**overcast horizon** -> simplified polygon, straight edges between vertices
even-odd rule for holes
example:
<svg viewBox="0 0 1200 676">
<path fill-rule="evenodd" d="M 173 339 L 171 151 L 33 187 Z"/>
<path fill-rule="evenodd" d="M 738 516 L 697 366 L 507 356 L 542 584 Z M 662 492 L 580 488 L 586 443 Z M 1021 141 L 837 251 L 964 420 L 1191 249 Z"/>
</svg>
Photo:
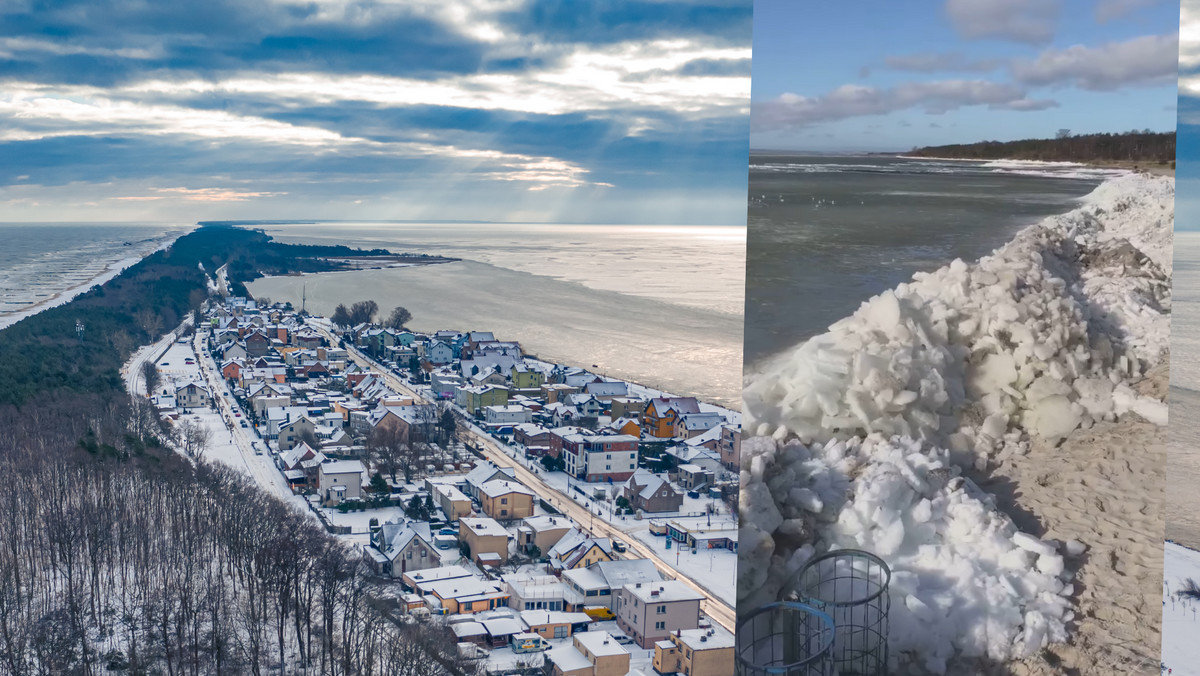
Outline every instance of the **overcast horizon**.
<svg viewBox="0 0 1200 676">
<path fill-rule="evenodd" d="M 1078 134 L 1115 133 L 1147 128 L 1160 132 L 1175 130 L 1179 41 L 1179 8 L 1165 0 L 950 0 L 916 4 L 869 0 L 856 12 L 847 12 L 844 5 L 796 5 L 785 0 L 759 0 L 755 7 L 754 73 L 750 148 L 780 150 L 905 152 L 914 147 L 1054 137 L 1061 128 Z"/>
</svg>

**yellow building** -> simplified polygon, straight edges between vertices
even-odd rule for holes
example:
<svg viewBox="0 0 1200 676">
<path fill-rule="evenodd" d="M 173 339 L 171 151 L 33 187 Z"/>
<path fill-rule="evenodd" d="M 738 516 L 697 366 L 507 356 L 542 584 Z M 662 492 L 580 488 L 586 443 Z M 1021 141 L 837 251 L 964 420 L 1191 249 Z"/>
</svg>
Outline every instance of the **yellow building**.
<svg viewBox="0 0 1200 676">
<path fill-rule="evenodd" d="M 573 644 L 553 649 L 546 653 L 547 661 L 554 666 L 550 673 L 554 676 L 624 676 L 630 672 L 630 653 L 607 632 L 601 631 L 588 631 L 573 635 Z"/>
<path fill-rule="evenodd" d="M 509 392 L 506 388 L 487 385 L 459 388 L 456 392 L 456 403 L 465 408 L 472 414 L 476 414 L 484 408 L 490 406 L 507 406 Z"/>
<path fill-rule="evenodd" d="M 479 497 L 483 512 L 494 519 L 504 521 L 527 518 L 533 515 L 533 505 L 534 493 L 523 485 L 514 480 L 493 480 L 479 486 Z"/>
<path fill-rule="evenodd" d="M 654 669 L 660 673 L 674 673 L 679 672 L 693 676 L 725 676 L 734 673 L 734 639 L 732 634 L 720 628 L 698 629 L 678 630 L 666 639 L 655 642 L 653 663 Z"/>
<path fill-rule="evenodd" d="M 674 398 L 654 398 L 646 405 L 641 418 L 643 432 L 657 438 L 671 438 L 675 436 L 677 422 L 682 415 L 700 412 L 697 400 L 691 397 L 678 397 Z"/>
<path fill-rule="evenodd" d="M 508 544 L 509 536 L 507 532 L 498 522 L 491 518 L 464 518 L 459 519 L 460 526 L 459 537 L 461 542 L 466 543 L 470 551 L 470 557 L 478 563 L 480 554 L 490 553 L 499 556 L 501 563 L 507 562 L 508 556 Z"/>
<path fill-rule="evenodd" d="M 543 373 L 539 371 L 533 370 L 522 364 L 514 364 L 511 369 L 510 375 L 512 387 L 517 390 L 539 390 L 544 383 L 545 377 Z"/>
</svg>

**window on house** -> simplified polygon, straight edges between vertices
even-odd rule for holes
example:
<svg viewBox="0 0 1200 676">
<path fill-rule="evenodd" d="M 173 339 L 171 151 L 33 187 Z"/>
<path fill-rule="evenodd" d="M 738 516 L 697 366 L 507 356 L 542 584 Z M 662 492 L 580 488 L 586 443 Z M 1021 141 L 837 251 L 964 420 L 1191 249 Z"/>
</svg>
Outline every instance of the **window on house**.
<svg viewBox="0 0 1200 676">
<path fill-rule="evenodd" d="M 508 503 L 507 498 L 502 498 L 501 500 L 501 504 L 506 504 Z"/>
<path fill-rule="evenodd" d="M 564 626 L 556 626 L 554 630 L 554 638 L 563 638 L 567 637 L 568 627 Z"/>
<path fill-rule="evenodd" d="M 661 630 L 665 629 L 665 622 L 659 621 L 661 622 L 656 622 L 655 627 L 656 630 Z"/>
<path fill-rule="evenodd" d="M 657 607 L 657 611 L 655 611 L 659 614 L 665 614 L 666 612 L 666 605 L 661 605 Z"/>
</svg>

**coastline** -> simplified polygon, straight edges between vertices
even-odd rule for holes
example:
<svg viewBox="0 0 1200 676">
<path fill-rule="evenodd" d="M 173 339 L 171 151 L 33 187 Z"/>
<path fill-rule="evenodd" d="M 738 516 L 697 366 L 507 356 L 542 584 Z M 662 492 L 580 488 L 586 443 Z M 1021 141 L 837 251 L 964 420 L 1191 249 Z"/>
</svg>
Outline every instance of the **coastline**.
<svg viewBox="0 0 1200 676">
<path fill-rule="evenodd" d="M 684 393 L 736 412 L 741 400 L 743 318 L 616 292 L 465 259 L 455 264 L 362 271 L 339 271 L 290 276 L 263 277 L 247 284 L 249 293 L 299 305 L 306 295 L 308 311 L 329 317 L 335 305 L 371 298 L 386 310 L 398 304 L 408 308 L 414 318 L 409 325 L 417 331 L 484 329 L 520 342 L 525 351 L 551 362 L 579 365 L 599 374 L 646 384 L 649 389 Z"/>
<path fill-rule="evenodd" d="M 176 235 L 167 236 L 153 249 L 140 256 L 125 258 L 111 263 L 103 270 L 85 282 L 63 290 L 50 297 L 19 311 L 0 316 L 0 330 L 3 330 L 23 320 L 55 307 L 67 304 L 93 287 L 102 285 L 116 278 L 127 269 L 156 253 L 166 250 L 180 238 L 188 234 L 192 230 L 185 230 Z"/>
<path fill-rule="evenodd" d="M 931 635 L 895 638 L 892 648 L 915 655 L 936 673 L 1008 673 L 1018 663 L 1029 674 L 1061 673 L 1057 668 L 1145 669 L 1157 652 L 1157 621 L 1133 622 L 1132 618 L 1155 614 L 1155 571 L 1161 570 L 1162 496 L 1147 487 L 1163 484 L 1174 179 L 1129 172 L 1103 182 L 1076 209 L 1023 228 L 1010 242 L 972 264 L 957 261 L 875 297 L 824 333 L 775 357 L 746 382 L 742 496 L 743 527 L 739 598 L 763 603 L 775 594 L 766 581 L 786 578 L 815 552 L 811 545 L 875 549 L 910 580 L 892 601 L 893 625 L 916 608 L 941 608 L 936 617 L 916 613 Z M 970 644 L 987 659 L 962 658 L 962 641 L 978 641 L 978 615 L 954 610 L 971 604 L 1006 561 L 1025 560 L 1022 584 L 1042 591 L 1010 606 L 1023 619 L 1003 630 L 993 623 L 983 645 Z M 961 585 L 926 577 L 931 567 L 949 569 L 973 571 Z M 1000 534 L 1002 540 L 974 541 L 976 528 Z M 933 515 L 917 509 L 922 499 L 933 502 Z M 920 523 L 938 524 L 934 540 Z M 960 597 L 944 597 L 948 583 Z M 1028 551 L 1041 552 L 1034 567 Z M 956 480 L 933 479 L 946 471 Z"/>
</svg>

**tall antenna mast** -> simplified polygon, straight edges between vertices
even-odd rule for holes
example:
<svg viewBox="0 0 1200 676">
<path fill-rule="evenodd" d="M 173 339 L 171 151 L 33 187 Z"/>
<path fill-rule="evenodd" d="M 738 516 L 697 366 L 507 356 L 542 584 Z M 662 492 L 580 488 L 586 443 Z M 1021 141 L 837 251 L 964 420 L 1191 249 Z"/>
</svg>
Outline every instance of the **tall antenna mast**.
<svg viewBox="0 0 1200 676">
<path fill-rule="evenodd" d="M 301 315 L 306 314 L 306 283 L 302 285 L 302 304 Z"/>
</svg>

